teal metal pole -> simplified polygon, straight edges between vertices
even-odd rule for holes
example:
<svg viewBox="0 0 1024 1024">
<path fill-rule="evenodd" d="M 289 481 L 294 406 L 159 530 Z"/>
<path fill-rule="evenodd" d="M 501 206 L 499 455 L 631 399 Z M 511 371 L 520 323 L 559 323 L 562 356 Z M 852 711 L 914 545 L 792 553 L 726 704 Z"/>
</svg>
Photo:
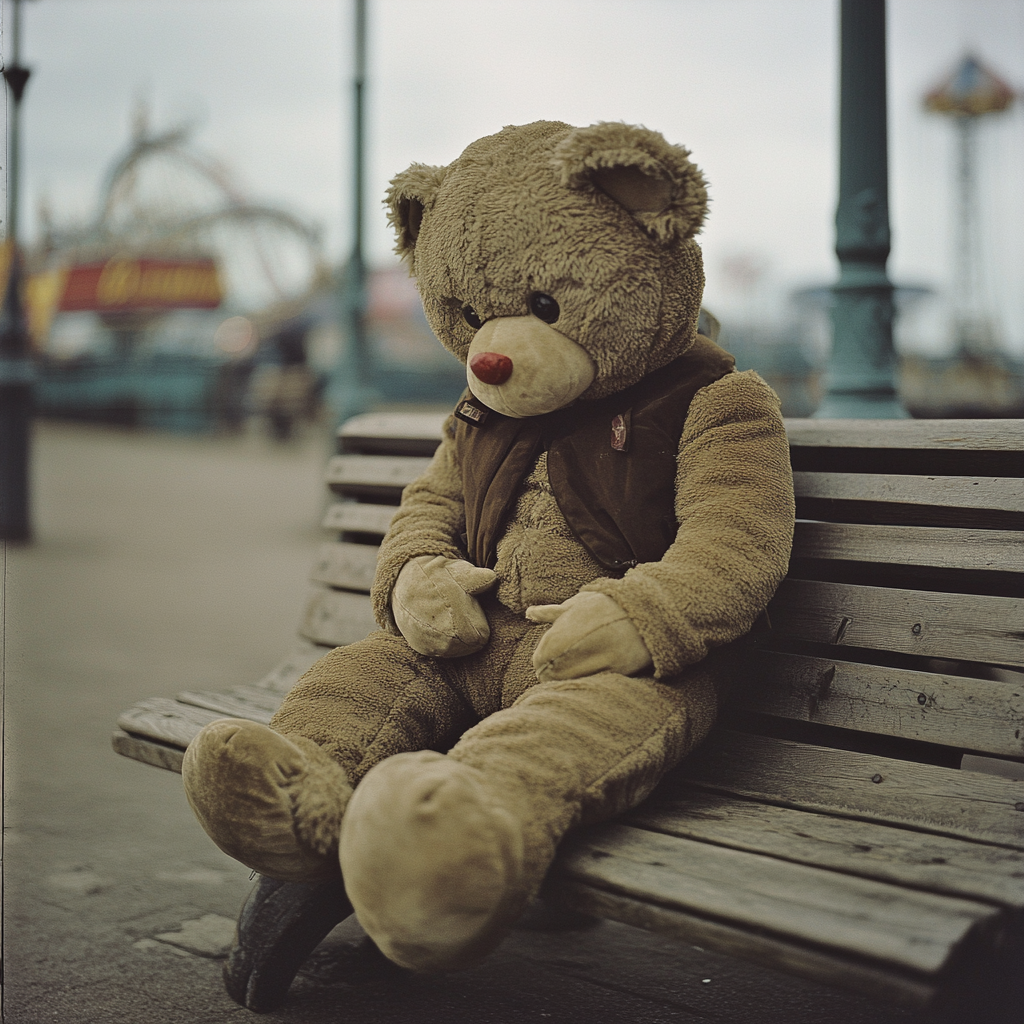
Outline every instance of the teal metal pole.
<svg viewBox="0 0 1024 1024">
<path fill-rule="evenodd" d="M 10 249 L 10 267 L 0 310 L 0 541 L 28 541 L 31 537 L 29 502 L 29 470 L 34 369 L 30 356 L 28 324 L 22 300 L 22 265 L 18 242 L 18 226 L 20 151 L 20 112 L 22 97 L 30 72 L 20 62 L 21 20 L 21 0 L 14 0 L 12 32 L 12 61 L 2 72 L 13 97 L 9 142 L 8 199 L 6 236 Z"/>
<path fill-rule="evenodd" d="M 836 251 L 840 264 L 840 277 L 833 289 L 832 318 L 832 348 L 826 372 L 826 395 L 815 415 L 819 418 L 906 418 L 897 395 L 893 339 L 894 289 L 885 269 L 890 250 L 888 190 L 886 59 L 886 0 L 841 0 L 839 198 L 836 219 Z"/>
<path fill-rule="evenodd" d="M 365 293 L 366 279 L 364 251 L 365 162 L 364 133 L 366 61 L 366 0 L 355 0 L 355 63 L 353 89 L 353 243 L 350 261 L 350 286 L 352 290 L 351 313 L 352 340 L 360 385 L 365 387 L 369 382 L 369 357 L 365 327 Z"/>
<path fill-rule="evenodd" d="M 339 290 L 339 308 L 344 340 L 343 350 L 328 391 L 329 403 L 338 422 L 365 410 L 373 404 L 375 397 L 373 390 L 373 358 L 366 330 L 366 270 L 364 253 L 365 207 L 365 106 L 367 19 L 367 0 L 353 0 L 354 66 L 352 85 L 352 179 L 351 205 L 353 217 L 352 245 Z"/>
</svg>

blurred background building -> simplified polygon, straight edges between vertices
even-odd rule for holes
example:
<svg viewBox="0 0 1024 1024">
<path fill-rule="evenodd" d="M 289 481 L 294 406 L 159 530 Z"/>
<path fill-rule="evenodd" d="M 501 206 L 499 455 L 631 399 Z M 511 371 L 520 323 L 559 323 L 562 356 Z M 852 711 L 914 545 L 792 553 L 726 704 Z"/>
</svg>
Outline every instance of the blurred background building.
<svg viewBox="0 0 1024 1024">
<path fill-rule="evenodd" d="M 263 418 L 274 438 L 287 439 L 297 425 L 318 419 L 326 387 L 343 359 L 347 333 L 339 309 L 345 274 L 325 259 L 319 225 L 297 218 L 281 206 L 251 202 L 237 186 L 230 168 L 195 147 L 189 126 L 153 131 L 145 106 L 138 107 L 127 147 L 114 157 L 99 186 L 95 218 L 80 226 L 61 222 L 49 207 L 40 211 L 38 237 L 25 253 L 27 312 L 38 373 L 35 386 L 36 410 L 45 416 L 192 431 L 241 429 L 251 416 Z M 431 336 L 414 284 L 402 266 L 392 265 L 372 269 L 367 278 L 366 332 L 374 357 L 377 402 L 454 401 L 464 384 L 462 373 Z"/>
<path fill-rule="evenodd" d="M 112 0 L 36 0 L 24 9 L 23 60 L 34 72 L 24 109 L 22 229 L 39 413 L 182 430 L 237 430 L 256 418 L 279 439 L 313 418 L 340 415 L 338 395 L 352 394 L 351 320 L 344 295 L 351 260 L 353 0 L 220 0 L 152 0 L 143 6 Z M 835 277 L 834 238 L 838 5 L 817 0 L 707 2 L 648 0 L 369 0 L 366 54 L 365 344 L 372 357 L 372 380 L 357 383 L 375 405 L 447 403 L 461 390 L 462 371 L 430 335 L 411 281 L 395 260 L 380 200 L 391 175 L 414 161 L 446 164 L 471 140 L 507 124 L 552 117 L 579 124 L 615 119 L 648 124 L 689 147 L 711 181 L 712 213 L 702 240 L 707 270 L 706 304 L 723 324 L 723 344 L 776 386 L 789 416 L 810 415 L 819 404 L 829 340 L 829 284 Z M 914 416 L 1024 416 L 1024 115 L 1013 97 L 1024 81 L 1024 5 L 1018 0 L 889 0 L 890 187 L 902 399 Z"/>
</svg>

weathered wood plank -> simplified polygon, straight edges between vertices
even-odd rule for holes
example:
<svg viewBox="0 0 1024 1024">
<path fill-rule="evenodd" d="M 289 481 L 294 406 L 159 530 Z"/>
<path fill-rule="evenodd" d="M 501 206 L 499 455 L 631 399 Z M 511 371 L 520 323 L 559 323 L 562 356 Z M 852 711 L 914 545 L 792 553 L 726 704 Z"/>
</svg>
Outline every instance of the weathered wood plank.
<svg viewBox="0 0 1024 1024">
<path fill-rule="evenodd" d="M 341 438 L 406 439 L 416 439 L 440 441 L 443 425 L 449 412 L 384 412 L 360 414 L 349 418 L 338 429 L 337 436 Z"/>
<path fill-rule="evenodd" d="M 427 457 L 349 454 L 333 456 L 329 461 L 325 475 L 326 484 L 334 491 L 341 494 L 375 494 L 383 491 L 400 490 L 421 476 L 429 466 L 431 459 Z"/>
<path fill-rule="evenodd" d="M 732 697 L 736 708 L 791 719 L 1014 757 L 1024 757 L 1024 688 L 1019 684 L 871 665 L 756 649 L 751 652 L 740 648 L 723 661 L 722 671 L 737 682 Z"/>
<path fill-rule="evenodd" d="M 201 729 L 210 722 L 229 716 L 210 710 L 180 703 L 168 698 L 154 697 L 142 700 L 121 714 L 117 720 L 118 727 L 127 733 L 152 739 L 184 749 Z"/>
<path fill-rule="evenodd" d="M 377 629 L 368 595 L 325 588 L 314 592 L 307 604 L 300 628 L 300 634 L 314 642 L 334 647 L 348 644 L 362 639 L 369 633 Z"/>
<path fill-rule="evenodd" d="M 112 736 L 112 747 L 116 753 L 149 765 L 181 774 L 184 752 L 183 748 L 171 747 L 117 730 L 116 729 Z"/>
<path fill-rule="evenodd" d="M 890 525 L 850 524 L 797 521 L 792 557 L 809 559 L 851 561 L 1016 573 L 1024 573 L 1024 533 L 1000 530 L 963 530 L 950 528 Z M 1018 487 L 1024 493 L 1024 483 Z"/>
<path fill-rule="evenodd" d="M 796 471 L 794 475 L 794 490 L 798 499 L 804 498 L 931 506 L 962 509 L 988 509 L 1015 512 L 1024 511 L 1024 486 L 1019 479 L 990 477 L 892 475 L 888 474 Z"/>
<path fill-rule="evenodd" d="M 893 651 L 922 656 L 1024 666 L 1024 599 L 943 593 L 863 586 L 786 578 L 768 609 L 775 635 L 821 643 Z"/>
<path fill-rule="evenodd" d="M 925 974 L 939 973 L 953 952 L 979 924 L 998 918 L 1005 912 L 977 902 L 920 891 L 721 846 L 716 846 L 615 823 L 571 837 L 558 851 L 557 874 L 606 890 L 663 907 L 699 914 L 734 925 L 756 929 L 845 956 Z"/>
<path fill-rule="evenodd" d="M 334 502 L 328 509 L 321 523 L 323 529 L 378 534 L 382 536 L 386 533 L 395 514 L 398 510 L 398 506 L 355 502 Z"/>
<path fill-rule="evenodd" d="M 223 716 L 246 719 L 263 724 L 268 724 L 281 703 L 282 696 L 269 690 L 248 686 L 239 686 L 226 691 L 184 691 L 179 693 L 175 699 L 180 703 L 219 712 Z"/>
<path fill-rule="evenodd" d="M 773 738 L 718 730 L 714 738 L 667 777 L 658 795 L 671 798 L 675 779 L 685 780 L 701 788 L 783 806 L 887 824 L 1024 851 L 1024 809 L 1024 783 L 981 774 Z"/>
<path fill-rule="evenodd" d="M 623 822 L 658 832 L 934 892 L 1000 904 L 1013 909 L 1024 909 L 1024 853 L 880 824 L 781 807 L 698 790 L 684 790 L 672 799 L 651 799 L 627 815 Z"/>
<path fill-rule="evenodd" d="M 369 592 L 375 575 L 378 551 L 377 546 L 344 542 L 323 543 L 319 548 L 310 578 L 312 581 L 349 589 Z"/>
<path fill-rule="evenodd" d="M 790 418 L 785 421 L 790 446 L 927 449 L 944 450 L 986 450 L 1011 451 L 1024 449 L 1024 421 L 1003 419 L 977 420 L 823 420 Z M 418 413 L 396 412 L 363 414 L 350 418 L 338 430 L 339 438 L 406 439 L 439 440 L 447 412 Z"/>
<path fill-rule="evenodd" d="M 953 420 L 842 420 L 786 419 L 786 428 L 790 446 L 849 448 L 1024 451 L 1024 420 L 1001 419 Z"/>
<path fill-rule="evenodd" d="M 550 876 L 543 892 L 545 900 L 564 908 L 614 920 L 731 956 L 739 957 L 824 984 L 842 987 L 855 992 L 909 1008 L 919 1009 L 928 1006 L 935 996 L 937 985 L 915 975 L 861 963 L 766 935 L 762 931 L 733 926 L 707 918 L 601 890 L 586 884 L 556 876 Z"/>
</svg>

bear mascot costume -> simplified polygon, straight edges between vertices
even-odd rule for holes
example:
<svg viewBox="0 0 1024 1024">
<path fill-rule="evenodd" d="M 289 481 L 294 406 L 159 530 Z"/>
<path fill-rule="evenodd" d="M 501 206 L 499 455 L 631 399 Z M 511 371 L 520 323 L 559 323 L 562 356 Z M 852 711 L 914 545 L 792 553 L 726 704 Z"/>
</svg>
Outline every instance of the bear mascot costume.
<svg viewBox="0 0 1024 1024">
<path fill-rule="evenodd" d="M 584 128 L 540 121 L 479 139 L 446 168 L 415 164 L 392 180 L 388 213 L 436 338 L 467 366 L 468 389 L 445 425 L 442 441 L 426 473 L 408 487 L 380 551 L 371 599 L 381 631 L 327 654 L 298 681 L 268 726 L 227 718 L 209 724 L 187 749 L 183 771 L 187 797 L 204 828 L 222 850 L 269 878 L 306 882 L 340 876 L 359 922 L 389 960 L 417 971 L 453 970 L 474 963 L 496 946 L 539 888 L 566 831 L 634 808 L 706 736 L 717 714 L 719 697 L 706 655 L 750 630 L 786 572 L 795 521 L 787 440 L 776 394 L 753 372 L 736 372 L 733 358 L 697 330 L 703 286 L 702 253 L 694 240 L 707 210 L 706 182 L 686 151 L 643 127 L 604 122 Z"/>
</svg>

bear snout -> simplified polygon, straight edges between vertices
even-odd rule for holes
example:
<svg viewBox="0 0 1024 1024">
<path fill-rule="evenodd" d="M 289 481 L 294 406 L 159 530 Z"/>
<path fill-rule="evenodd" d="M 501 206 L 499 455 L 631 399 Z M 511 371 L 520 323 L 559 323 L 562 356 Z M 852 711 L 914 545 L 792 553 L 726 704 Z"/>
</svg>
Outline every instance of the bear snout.
<svg viewBox="0 0 1024 1024">
<path fill-rule="evenodd" d="M 469 359 L 469 367 L 473 374 L 483 383 L 498 386 L 506 382 L 513 372 L 513 362 L 509 356 L 493 352 L 478 352 Z"/>
<path fill-rule="evenodd" d="M 501 415 L 520 418 L 546 414 L 571 403 L 585 391 L 596 375 L 596 365 L 584 349 L 573 340 L 533 315 L 515 317 L 495 317 L 486 321 L 476 333 L 467 353 L 466 379 L 471 392 L 478 400 Z M 488 369 L 506 368 L 508 373 L 487 379 L 484 375 Z"/>
</svg>

